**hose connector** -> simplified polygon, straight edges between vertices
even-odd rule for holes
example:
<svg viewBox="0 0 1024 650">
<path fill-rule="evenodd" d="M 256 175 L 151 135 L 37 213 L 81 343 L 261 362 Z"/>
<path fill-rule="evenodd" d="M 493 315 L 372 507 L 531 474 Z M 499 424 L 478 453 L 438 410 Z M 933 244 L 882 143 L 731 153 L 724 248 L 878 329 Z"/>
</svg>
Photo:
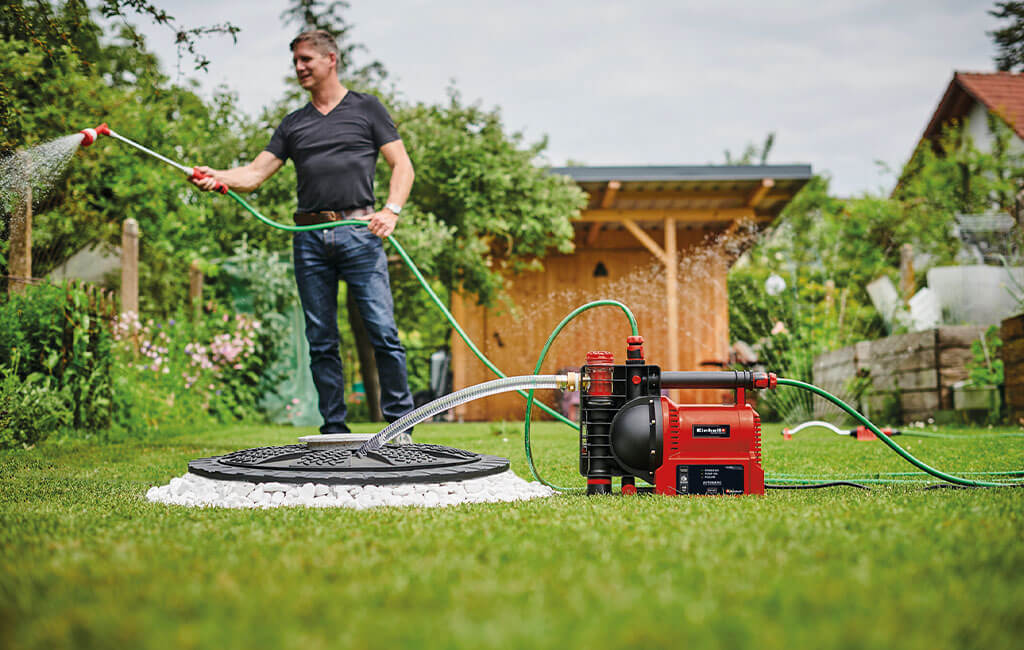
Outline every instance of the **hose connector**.
<svg viewBox="0 0 1024 650">
<path fill-rule="evenodd" d="M 79 133 L 83 135 L 81 146 L 85 147 L 90 145 L 96 140 L 99 135 L 110 135 L 110 130 L 106 123 L 104 123 L 94 128 L 87 128 L 80 131 Z"/>
<path fill-rule="evenodd" d="M 558 387 L 559 389 L 573 392 L 579 391 L 581 387 L 581 377 L 580 373 L 571 371 L 563 375 L 557 375 Z"/>
</svg>

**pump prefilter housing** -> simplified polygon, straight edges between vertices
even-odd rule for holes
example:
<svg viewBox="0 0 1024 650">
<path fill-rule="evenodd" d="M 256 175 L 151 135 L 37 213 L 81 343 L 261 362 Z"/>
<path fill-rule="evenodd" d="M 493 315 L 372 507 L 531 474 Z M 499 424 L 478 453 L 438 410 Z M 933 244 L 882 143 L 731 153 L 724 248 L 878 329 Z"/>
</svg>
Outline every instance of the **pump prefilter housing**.
<svg viewBox="0 0 1024 650">
<path fill-rule="evenodd" d="M 721 495 L 764 494 L 764 473 L 761 463 L 761 420 L 751 405 L 745 403 L 745 390 L 774 387 L 775 377 L 771 373 L 743 371 L 709 372 L 665 372 L 644 362 L 641 337 L 629 337 L 626 365 L 615 365 L 609 352 L 591 352 L 581 372 L 584 378 L 581 394 L 580 473 L 587 478 L 587 494 L 610 494 L 613 476 L 622 476 L 622 493 L 636 493 L 635 478 L 640 478 L 652 484 L 654 493 L 666 495 Z M 734 404 L 678 405 L 660 392 L 670 388 L 735 390 Z"/>
</svg>

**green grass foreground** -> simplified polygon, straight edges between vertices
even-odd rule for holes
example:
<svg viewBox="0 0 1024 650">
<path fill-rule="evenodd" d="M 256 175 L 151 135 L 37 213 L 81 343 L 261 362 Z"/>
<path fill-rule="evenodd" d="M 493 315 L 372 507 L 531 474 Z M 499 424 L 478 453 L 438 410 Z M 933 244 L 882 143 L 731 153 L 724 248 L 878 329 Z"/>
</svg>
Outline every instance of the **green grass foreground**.
<svg viewBox="0 0 1024 650">
<path fill-rule="evenodd" d="M 763 498 L 611 497 L 562 496 L 514 504 L 480 504 L 441 509 L 328 510 L 293 508 L 262 510 L 193 509 L 148 503 L 145 491 L 184 473 L 188 460 L 246 447 L 290 443 L 301 430 L 283 427 L 232 427 L 111 445 L 51 441 L 32 450 L 0 453 L 0 647 L 7 648 L 640 648 L 1019 648 L 1024 630 L 1024 489 L 922 491 L 918 486 L 771 492 Z M 802 432 L 788 443 L 769 425 L 763 454 L 768 472 L 826 475 L 914 470 L 878 442 L 858 442 L 820 430 Z M 913 454 L 944 470 L 976 471 L 1024 468 L 1024 438 L 983 438 L 961 428 L 962 440 L 898 438 Z M 416 439 L 509 456 L 516 473 L 527 478 L 520 425 L 421 425 Z M 534 453 L 546 477 L 561 485 L 581 485 L 575 470 L 576 437 L 561 424 L 538 425 Z"/>
</svg>

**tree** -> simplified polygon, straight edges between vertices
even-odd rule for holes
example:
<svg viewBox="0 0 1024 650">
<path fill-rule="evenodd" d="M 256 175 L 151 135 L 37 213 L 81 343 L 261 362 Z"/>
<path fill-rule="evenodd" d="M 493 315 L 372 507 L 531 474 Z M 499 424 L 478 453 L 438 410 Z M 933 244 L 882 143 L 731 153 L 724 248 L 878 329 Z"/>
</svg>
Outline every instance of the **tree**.
<svg viewBox="0 0 1024 650">
<path fill-rule="evenodd" d="M 748 143 L 744 150 L 739 156 L 735 156 L 728 150 L 724 151 L 726 165 L 750 165 L 752 164 L 765 165 L 772 149 L 774 144 L 775 136 L 775 132 L 769 132 L 760 148 L 756 147 L 753 143 Z"/>
<path fill-rule="evenodd" d="M 995 8 L 988 12 L 993 17 L 1010 22 L 999 28 L 988 33 L 992 38 L 997 48 L 997 54 L 995 62 L 999 71 L 1012 71 L 1016 69 L 1024 68 L 1024 2 L 1016 1 L 1008 2 L 995 2 Z"/>
</svg>

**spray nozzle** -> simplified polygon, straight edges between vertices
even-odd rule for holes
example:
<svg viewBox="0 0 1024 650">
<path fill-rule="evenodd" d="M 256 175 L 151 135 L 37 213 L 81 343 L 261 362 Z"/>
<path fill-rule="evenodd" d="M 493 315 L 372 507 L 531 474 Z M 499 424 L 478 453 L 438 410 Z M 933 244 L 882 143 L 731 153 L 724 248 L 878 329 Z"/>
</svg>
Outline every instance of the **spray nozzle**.
<svg viewBox="0 0 1024 650">
<path fill-rule="evenodd" d="M 110 135 L 111 131 L 106 123 L 104 123 L 94 128 L 87 128 L 80 131 L 83 136 L 83 140 L 81 144 L 83 147 L 91 145 L 96 140 L 99 135 Z"/>
</svg>

